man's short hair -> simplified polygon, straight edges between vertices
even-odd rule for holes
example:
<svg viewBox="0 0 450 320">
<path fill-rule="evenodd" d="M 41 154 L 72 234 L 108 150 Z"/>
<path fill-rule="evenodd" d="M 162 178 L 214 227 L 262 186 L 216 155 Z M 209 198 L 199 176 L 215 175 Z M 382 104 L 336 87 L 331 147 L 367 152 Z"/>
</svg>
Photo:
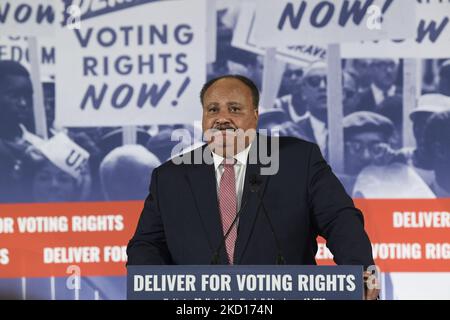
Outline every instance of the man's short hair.
<svg viewBox="0 0 450 320">
<path fill-rule="evenodd" d="M 149 178 L 153 170 L 160 165 L 159 159 L 144 147 L 140 145 L 125 145 L 116 148 L 107 154 L 101 163 L 99 169 L 101 185 L 105 196 L 108 200 L 135 200 L 142 199 L 147 191 Z"/>
<path fill-rule="evenodd" d="M 4 61 L 0 61 L 0 82 L 4 80 L 6 76 L 21 76 L 30 77 L 30 75 L 26 68 L 19 63 L 15 61 L 9 60 L 2 60 Z"/>
<path fill-rule="evenodd" d="M 224 76 L 217 77 L 206 82 L 203 86 L 200 93 L 200 99 L 203 106 L 204 100 L 204 96 L 207 90 L 216 82 L 222 79 L 228 79 L 226 78 L 234 79 L 238 80 L 245 84 L 251 91 L 252 96 L 252 100 L 254 108 L 257 109 L 259 105 L 259 91 L 258 89 L 252 80 L 244 76 L 240 75 L 222 75 Z"/>
</svg>

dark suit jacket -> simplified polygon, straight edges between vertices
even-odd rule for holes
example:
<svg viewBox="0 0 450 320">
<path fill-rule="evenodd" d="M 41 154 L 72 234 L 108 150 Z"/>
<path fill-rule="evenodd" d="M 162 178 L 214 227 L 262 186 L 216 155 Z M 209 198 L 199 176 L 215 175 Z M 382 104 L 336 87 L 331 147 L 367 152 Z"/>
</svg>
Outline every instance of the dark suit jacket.
<svg viewBox="0 0 450 320">
<path fill-rule="evenodd" d="M 390 118 L 389 115 L 389 109 L 393 108 L 397 110 L 402 107 L 402 101 L 401 92 L 396 91 L 394 95 L 388 97 L 378 104 L 376 103 L 373 91 L 369 88 L 362 92 L 357 94 L 357 101 L 354 110 L 345 110 L 346 115 L 353 112 L 358 111 L 368 111 L 377 112 Z"/>
<path fill-rule="evenodd" d="M 317 144 L 317 142 L 311 122 L 311 117 L 306 117 L 296 122 L 291 122 L 284 127 L 279 133 L 283 136 L 287 136 L 294 137 L 308 141 Z M 328 147 L 326 147 L 325 153 L 328 153 Z M 324 154 L 324 158 L 327 159 L 328 155 Z"/>
<path fill-rule="evenodd" d="M 296 129 L 297 129 L 298 135 L 297 137 L 313 143 L 317 143 L 316 140 L 312 126 L 311 121 L 312 120 L 308 117 L 298 121 L 295 125 Z"/>
<path fill-rule="evenodd" d="M 371 245 L 363 226 L 363 217 L 321 155 L 317 145 L 298 139 L 289 137 L 271 138 L 279 140 L 279 169 L 277 174 L 269 176 L 260 176 L 261 182 L 259 193 L 263 200 L 280 243 L 281 250 L 287 264 L 311 265 L 316 263 L 315 256 L 317 249 L 316 236 L 321 235 L 327 239 L 327 245 L 334 255 L 334 259 L 337 264 L 373 265 Z M 136 231 L 128 246 L 128 265 L 153 264 L 210 264 L 213 255 L 223 239 L 217 196 L 215 173 L 213 164 L 188 164 L 176 165 L 171 162 L 167 162 L 153 171 L 149 195 L 146 200 Z M 259 158 L 257 164 L 248 163 L 246 173 L 242 204 L 247 203 L 241 213 L 234 256 L 235 264 L 275 264 L 277 253 L 277 247 L 270 230 L 270 226 L 262 210 L 256 193 L 250 192 L 249 176 L 259 172 L 262 165 Z M 258 136 L 250 148 L 249 159 L 255 154 L 257 143 L 262 138 Z M 219 263 L 226 263 L 225 248 L 221 249 Z M 202 153 L 204 147 L 195 150 Z M 187 155 L 192 157 L 195 151 Z M 276 156 L 275 149 L 271 155 Z M 206 154 L 211 154 L 208 148 Z"/>
<path fill-rule="evenodd" d="M 370 87 L 364 91 L 360 93 L 358 93 L 358 100 L 359 98 L 355 111 L 370 111 L 374 112 L 376 110 L 377 106 L 373 93 Z"/>
</svg>

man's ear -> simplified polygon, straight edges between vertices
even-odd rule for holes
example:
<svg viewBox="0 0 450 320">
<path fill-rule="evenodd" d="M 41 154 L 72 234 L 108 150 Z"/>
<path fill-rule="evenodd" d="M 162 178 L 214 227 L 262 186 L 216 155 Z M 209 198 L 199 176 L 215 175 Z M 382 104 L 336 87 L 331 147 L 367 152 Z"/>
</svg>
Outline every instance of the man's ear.
<svg viewBox="0 0 450 320">
<path fill-rule="evenodd" d="M 254 108 L 254 112 L 256 120 L 258 120 L 259 116 L 259 109 L 258 108 Z"/>
</svg>

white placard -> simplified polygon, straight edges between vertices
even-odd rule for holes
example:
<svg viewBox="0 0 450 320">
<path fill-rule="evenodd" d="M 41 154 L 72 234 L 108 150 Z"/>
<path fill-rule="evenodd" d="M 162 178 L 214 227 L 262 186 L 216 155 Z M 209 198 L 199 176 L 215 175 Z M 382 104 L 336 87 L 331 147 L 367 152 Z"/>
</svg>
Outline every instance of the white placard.
<svg viewBox="0 0 450 320">
<path fill-rule="evenodd" d="M 68 173 L 75 178 L 79 177 L 85 168 L 84 168 L 89 158 L 89 153 L 67 137 L 65 133 L 62 132 L 57 134 L 47 141 L 39 146 L 39 150 L 53 163 L 62 170 Z"/>
<path fill-rule="evenodd" d="M 431 0 L 425 1 L 416 0 L 416 10 L 418 18 L 416 28 L 416 35 L 414 39 L 400 40 L 395 41 L 385 40 L 377 42 L 368 42 L 346 43 L 342 45 L 342 55 L 346 58 L 390 58 L 394 57 L 399 58 L 446 58 L 450 57 L 450 1 Z"/>
<path fill-rule="evenodd" d="M 0 60 L 12 60 L 18 62 L 30 71 L 30 55 L 27 38 L 22 36 L 0 36 Z M 38 49 L 38 55 L 41 77 L 41 81 L 48 81 L 54 77 L 55 72 L 56 50 L 53 37 L 37 37 Z"/>
<path fill-rule="evenodd" d="M 62 21 L 62 8 L 61 1 L 49 0 L 0 0 L 0 35 L 29 36 L 46 36 L 53 35 L 57 25 Z"/>
<path fill-rule="evenodd" d="M 255 39 L 255 18 L 256 2 L 245 2 L 241 5 L 237 23 L 233 34 L 232 45 L 239 48 L 262 55 L 264 55 L 266 51 L 263 47 L 257 45 Z M 326 59 L 326 46 L 309 44 L 305 44 L 303 45 L 296 45 L 276 48 L 276 57 L 278 60 L 301 66 L 302 67 L 306 67 L 315 61 Z"/>
<path fill-rule="evenodd" d="M 191 1 L 153 1 L 142 4 L 131 3 L 127 9 L 124 2 L 119 9 L 97 12 L 89 11 L 81 21 L 81 29 L 62 28 L 57 31 L 58 55 L 56 67 L 56 122 L 58 126 L 115 126 L 188 123 L 201 118 L 201 108 L 198 96 L 206 77 L 206 0 L 193 0 Z"/>
<path fill-rule="evenodd" d="M 337 0 L 330 1 L 304 0 L 266 0 L 257 2 L 255 25 L 255 40 L 257 44 L 266 47 L 276 47 L 312 43 L 320 44 L 337 43 L 352 41 L 392 39 L 404 39 L 413 37 L 416 23 L 415 10 L 415 3 L 410 0 Z"/>
</svg>

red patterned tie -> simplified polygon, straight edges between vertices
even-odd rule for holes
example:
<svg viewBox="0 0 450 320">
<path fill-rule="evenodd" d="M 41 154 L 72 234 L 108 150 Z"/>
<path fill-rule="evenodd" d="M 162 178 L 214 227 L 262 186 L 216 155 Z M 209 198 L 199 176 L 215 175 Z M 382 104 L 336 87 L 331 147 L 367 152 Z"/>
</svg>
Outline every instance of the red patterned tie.
<svg viewBox="0 0 450 320">
<path fill-rule="evenodd" d="M 225 235 L 235 218 L 237 206 L 236 187 L 234 167 L 234 158 L 232 163 L 223 162 L 224 170 L 220 181 L 219 192 L 219 205 L 220 209 L 223 233 Z M 234 249 L 237 236 L 237 225 L 235 224 L 226 238 L 225 245 L 229 263 L 233 264 Z"/>
</svg>

